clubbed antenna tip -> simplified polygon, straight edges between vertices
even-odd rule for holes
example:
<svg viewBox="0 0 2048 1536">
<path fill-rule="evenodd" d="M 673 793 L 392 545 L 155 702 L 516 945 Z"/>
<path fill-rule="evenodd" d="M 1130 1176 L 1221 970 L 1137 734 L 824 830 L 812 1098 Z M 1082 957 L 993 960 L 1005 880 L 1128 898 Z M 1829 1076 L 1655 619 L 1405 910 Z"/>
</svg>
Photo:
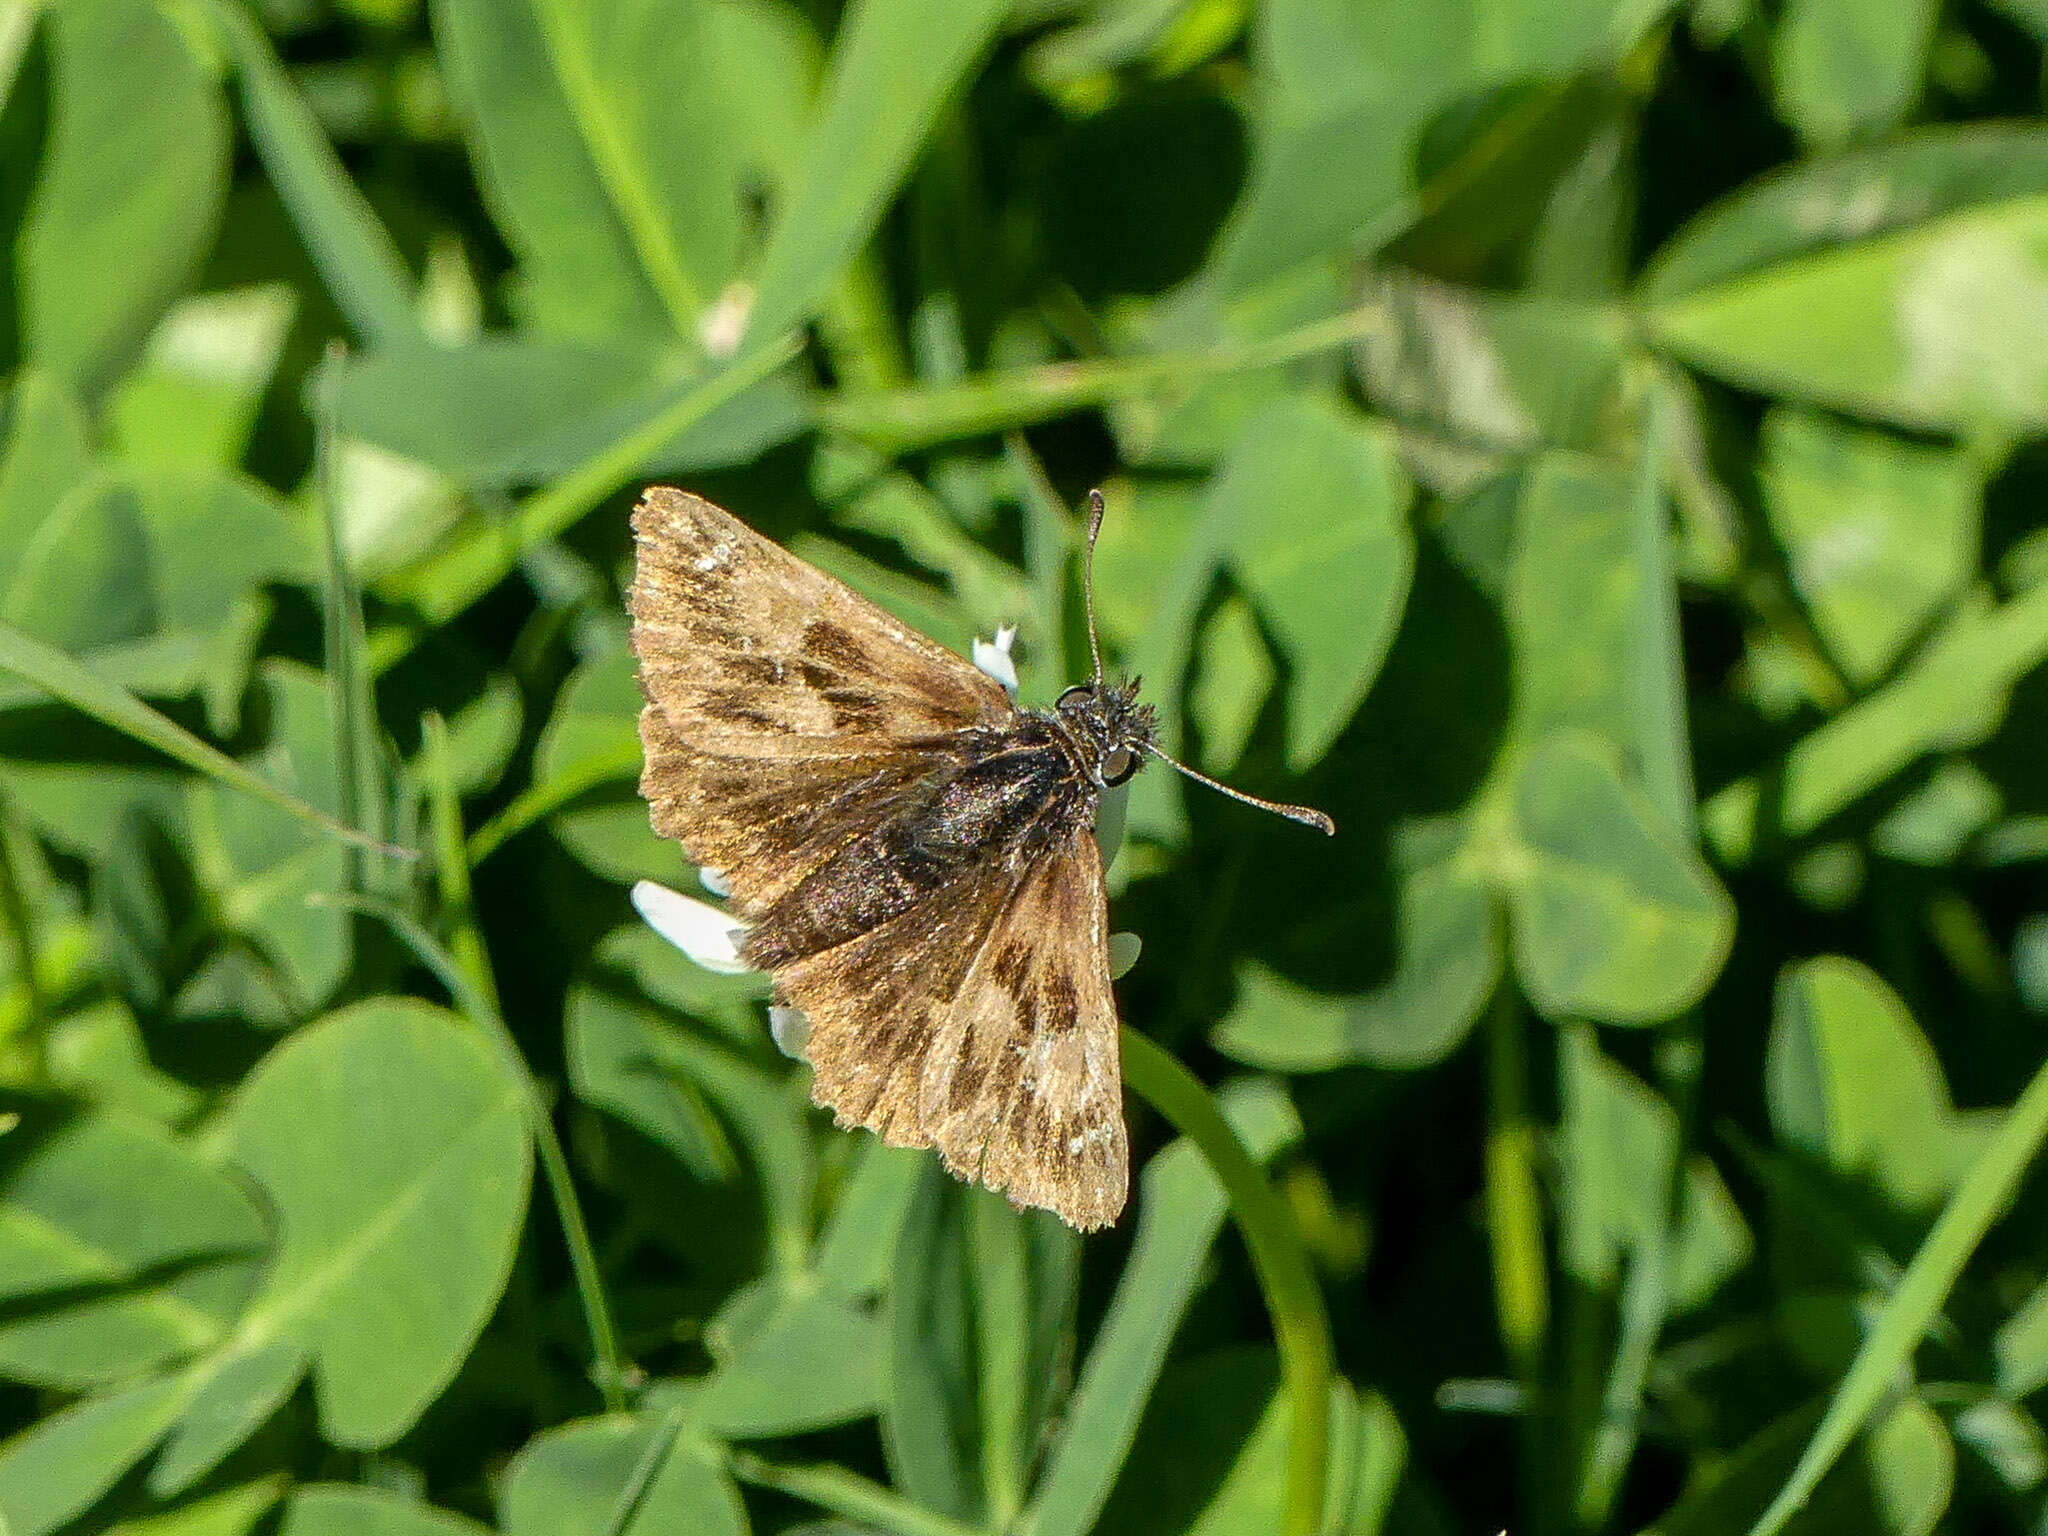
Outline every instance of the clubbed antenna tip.
<svg viewBox="0 0 2048 1536">
<path fill-rule="evenodd" d="M 1325 813 L 1310 807 L 1270 801 L 1244 792 L 1222 783 L 1178 761 L 1153 744 L 1147 742 L 1146 750 L 1186 777 L 1238 801 L 1317 829 L 1333 837 L 1336 830 L 1334 821 Z"/>
<path fill-rule="evenodd" d="M 1089 509 L 1084 556 L 1084 600 L 1095 687 L 1100 688 L 1104 676 L 1096 624 L 1093 591 L 1093 560 L 1096 543 L 1106 511 L 1106 501 L 1100 489 L 1092 489 L 1088 496 Z"/>
</svg>

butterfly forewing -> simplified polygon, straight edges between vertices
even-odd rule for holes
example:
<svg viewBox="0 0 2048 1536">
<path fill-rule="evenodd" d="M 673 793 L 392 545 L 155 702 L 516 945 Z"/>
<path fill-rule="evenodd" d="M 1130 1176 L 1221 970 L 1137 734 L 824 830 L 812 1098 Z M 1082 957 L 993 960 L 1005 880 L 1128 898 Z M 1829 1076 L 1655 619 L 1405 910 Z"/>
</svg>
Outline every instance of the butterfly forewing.
<svg viewBox="0 0 2048 1536">
<path fill-rule="evenodd" d="M 649 701 L 640 725 L 645 755 L 642 783 L 657 833 L 678 839 L 696 861 L 726 870 L 743 915 L 888 815 L 897 797 L 933 771 L 932 753 L 967 727 L 1007 724 L 1017 713 L 1000 686 L 960 658 L 911 631 L 873 604 L 699 497 L 654 486 L 635 509 L 636 573 L 629 600 L 642 687 Z"/>
<path fill-rule="evenodd" d="M 1112 1220 L 1125 1202 L 1127 1158 L 1106 947 L 1101 861 L 1090 830 L 1096 796 L 1039 719 L 1017 710 L 996 682 L 699 497 L 653 487 L 634 513 L 638 566 L 630 600 L 643 689 L 644 790 L 657 831 L 680 841 L 693 859 L 725 870 L 739 914 L 754 923 L 744 953 L 773 972 L 780 996 L 809 1014 L 814 1099 L 896 1144 L 938 1147 L 950 1168 L 1089 1229 Z"/>
</svg>

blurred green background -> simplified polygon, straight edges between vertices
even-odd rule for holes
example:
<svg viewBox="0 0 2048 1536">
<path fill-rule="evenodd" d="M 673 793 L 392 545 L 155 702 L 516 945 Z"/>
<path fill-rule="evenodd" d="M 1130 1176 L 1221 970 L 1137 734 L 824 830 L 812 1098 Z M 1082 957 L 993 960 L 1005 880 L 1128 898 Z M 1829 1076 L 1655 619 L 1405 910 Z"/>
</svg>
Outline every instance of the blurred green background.
<svg viewBox="0 0 2048 1536">
<path fill-rule="evenodd" d="M 472 0 L 0 0 L 0 1532 L 229 1536 L 1250 1533 L 2030 1533 L 2048 1529 L 2048 1190 L 2028 1175 L 2048 1114 L 2048 155 L 2041 0 Z M 1111 913 L 1145 948 L 1122 983 L 1137 1180 L 1124 1222 L 1088 1242 L 823 1120 L 765 1030 L 759 982 L 701 973 L 632 918 L 631 881 L 695 882 L 636 799 L 626 510 L 649 479 L 696 488 L 956 649 L 1013 621 L 1028 700 L 1083 673 L 1075 505 L 1107 488 L 1098 588 L 1106 645 L 1162 708 L 1169 746 L 1231 783 L 1334 813 L 1333 841 L 1151 773 L 1137 782 Z"/>
</svg>

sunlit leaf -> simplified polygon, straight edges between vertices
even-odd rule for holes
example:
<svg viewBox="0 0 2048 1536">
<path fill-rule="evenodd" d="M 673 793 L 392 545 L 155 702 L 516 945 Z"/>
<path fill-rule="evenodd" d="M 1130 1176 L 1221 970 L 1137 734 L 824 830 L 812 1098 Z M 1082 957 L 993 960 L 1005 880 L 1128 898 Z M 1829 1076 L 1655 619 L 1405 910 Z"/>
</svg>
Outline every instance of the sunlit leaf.
<svg viewBox="0 0 2048 1536">
<path fill-rule="evenodd" d="M 1809 139 L 1827 144 L 1892 126 L 1903 116 L 1920 89 L 1932 43 L 1938 7 L 1929 0 L 1904 0 L 1894 5 L 1870 7 L 1843 0 L 1791 0 L 1772 38 L 1779 110 Z"/>
<path fill-rule="evenodd" d="M 1766 418 L 1761 473 L 1767 514 L 1786 552 L 1793 579 L 1822 636 L 1853 682 L 1866 685 L 1877 678 L 1943 605 L 1957 597 L 1976 564 L 1980 479 L 1965 455 L 1841 425 L 1815 413 L 1778 411 Z"/>
<path fill-rule="evenodd" d="M 1906 1209 L 1929 1209 L 1942 1198 L 1981 1149 L 1986 1124 L 1958 1116 L 1930 1045 L 1896 995 L 1867 967 L 1842 957 L 1824 956 L 1788 969 L 1780 979 L 1764 1078 L 1775 1128 L 1782 1140 L 1847 1175 L 1868 1181 Z"/>
<path fill-rule="evenodd" d="M 227 1132 L 230 1156 L 261 1188 L 276 1210 L 281 1236 L 279 1255 L 227 1348 L 245 1355 L 279 1340 L 300 1340 L 308 1353 L 324 1430 L 338 1445 L 384 1445 L 405 1431 L 459 1368 L 503 1288 L 524 1214 L 531 1160 L 518 1094 L 485 1045 L 452 1016 L 411 1001 L 372 1000 L 329 1017 L 278 1048 L 249 1079 L 236 1100 Z"/>
<path fill-rule="evenodd" d="M 279 1536 L 479 1536 L 484 1528 L 467 1519 L 391 1493 L 370 1488 L 337 1484 L 313 1484 L 295 1491 L 286 1502 Z"/>
<path fill-rule="evenodd" d="M 41 1421 L 0 1448 L 0 1516 L 11 1536 L 49 1536 L 89 1507 L 156 1444 L 185 1403 L 183 1384 L 176 1376 L 152 1376 L 136 1384 L 81 1400 Z"/>
<path fill-rule="evenodd" d="M 510 1466 L 499 1497 L 501 1528 L 508 1536 L 662 1536 L 671 1532 L 702 1532 L 706 1536 L 745 1536 L 748 1526 L 744 1509 L 713 1448 L 654 1411 L 577 1421 L 559 1425 L 526 1443 Z M 624 1526 L 612 1523 L 616 1512 L 650 1454 L 662 1457 Z M 658 1440 L 665 1432 L 671 1438 L 665 1454 Z"/>
<path fill-rule="evenodd" d="M 1562 732 L 1547 739 L 1521 771 L 1514 810 L 1522 847 L 1509 888 L 1513 914 L 1513 951 L 1523 983 L 1538 1006 L 1553 1015 L 1578 1014 L 1616 1022 L 1643 1022 L 1669 1017 L 1695 1002 L 1721 967 L 1733 938 L 1734 914 L 1728 897 L 1692 849 L 1678 844 L 1644 801 L 1624 783 L 1611 761 L 1585 738 Z"/>
<path fill-rule="evenodd" d="M 2048 199 L 2034 195 L 1952 213 L 1801 260 L 1768 267 L 1660 304 L 1650 316 L 1658 342 L 1697 367 L 1741 385 L 1911 427 L 1954 430 L 1980 426 L 2030 427 L 2048 420 L 2048 355 L 2037 342 L 2048 333 Z"/>
<path fill-rule="evenodd" d="M 191 42 L 165 12 L 140 0 L 81 0 L 50 12 L 53 110 L 52 136 L 20 241 L 23 329 L 42 366 L 85 395 L 98 394 L 131 356 L 194 269 L 211 238 L 226 193 L 229 141 L 226 107 Z"/>
<path fill-rule="evenodd" d="M 77 1389 L 121 1379 L 153 1365 L 196 1353 L 220 1341 L 250 1290 L 269 1235 L 257 1208 L 243 1190 L 153 1127 L 108 1116 L 85 1116 L 40 1134 L 18 1133 L 0 1145 L 0 1305 L 0 1373 L 18 1380 Z"/>
</svg>

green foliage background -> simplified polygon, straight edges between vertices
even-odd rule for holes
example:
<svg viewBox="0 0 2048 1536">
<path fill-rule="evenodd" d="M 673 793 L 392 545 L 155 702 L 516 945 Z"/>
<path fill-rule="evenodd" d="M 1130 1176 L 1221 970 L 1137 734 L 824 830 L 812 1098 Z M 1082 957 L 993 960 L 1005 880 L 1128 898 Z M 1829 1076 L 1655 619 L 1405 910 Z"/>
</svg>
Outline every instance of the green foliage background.
<svg viewBox="0 0 2048 1536">
<path fill-rule="evenodd" d="M 0 0 L 0 1513 L 0 1532 L 172 1536 L 856 1532 L 1821 1533 L 2038 1532 L 2048 1520 L 2048 1193 L 2026 1175 L 2048 1129 L 2048 532 L 2048 145 L 2039 0 L 633 0 Z M 1108 488 L 1099 588 L 1106 643 L 1162 707 L 1170 744 L 1208 772 L 1334 813 L 1333 841 L 1149 773 L 1133 794 L 1112 913 L 1145 947 L 1121 989 L 1139 1177 L 1121 1227 L 1089 1242 L 823 1122 L 765 1030 L 758 981 L 699 972 L 630 916 L 629 883 L 693 878 L 645 826 L 621 592 L 629 500 L 651 478 L 698 488 L 953 647 L 1017 622 L 1026 697 L 1043 700 L 1082 670 L 1074 503 Z"/>
</svg>

